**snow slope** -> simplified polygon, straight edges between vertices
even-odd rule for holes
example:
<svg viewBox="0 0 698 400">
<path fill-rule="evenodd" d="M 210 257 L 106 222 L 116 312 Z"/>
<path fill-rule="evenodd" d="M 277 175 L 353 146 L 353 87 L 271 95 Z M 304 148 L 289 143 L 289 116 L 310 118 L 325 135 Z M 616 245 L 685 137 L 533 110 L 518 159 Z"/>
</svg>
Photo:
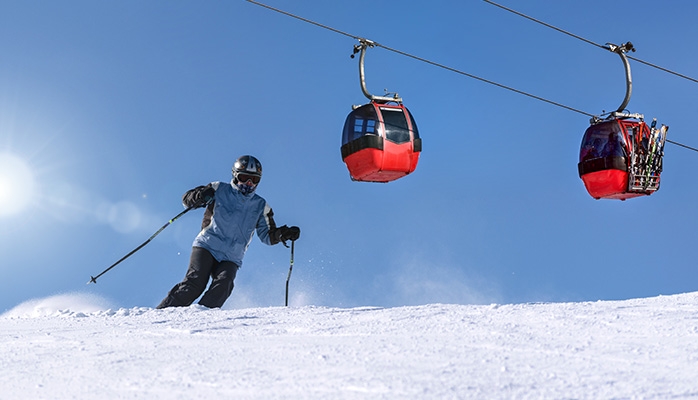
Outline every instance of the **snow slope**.
<svg viewBox="0 0 698 400">
<path fill-rule="evenodd" d="M 199 306 L 161 310 L 145 308 L 95 310 L 95 299 L 85 299 L 78 295 L 26 303 L 0 316 L 0 399 L 187 399 L 200 398 L 237 399 L 479 399 L 564 398 L 593 399 L 628 398 L 698 398 L 698 292 L 652 298 L 596 302 L 496 305 L 431 305 L 391 308 L 364 307 L 347 309 L 316 307 L 209 310 Z"/>
</svg>

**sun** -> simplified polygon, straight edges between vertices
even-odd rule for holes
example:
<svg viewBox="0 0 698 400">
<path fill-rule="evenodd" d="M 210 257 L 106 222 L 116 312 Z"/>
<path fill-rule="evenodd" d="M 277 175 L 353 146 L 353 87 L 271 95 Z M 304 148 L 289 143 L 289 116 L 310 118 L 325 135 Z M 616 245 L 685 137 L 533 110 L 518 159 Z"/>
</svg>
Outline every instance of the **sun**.
<svg viewBox="0 0 698 400">
<path fill-rule="evenodd" d="M 22 158 L 10 153 L 0 153 L 0 218 L 15 215 L 24 210 L 28 205 L 34 201 L 34 194 L 36 186 L 35 177 L 30 167 Z"/>
</svg>

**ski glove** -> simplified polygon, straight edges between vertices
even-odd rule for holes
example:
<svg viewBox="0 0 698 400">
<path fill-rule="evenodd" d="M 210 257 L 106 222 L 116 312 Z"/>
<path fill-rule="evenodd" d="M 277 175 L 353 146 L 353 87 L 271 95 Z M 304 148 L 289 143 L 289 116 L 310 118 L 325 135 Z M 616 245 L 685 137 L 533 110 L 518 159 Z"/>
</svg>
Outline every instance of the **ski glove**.
<svg viewBox="0 0 698 400">
<path fill-rule="evenodd" d="M 215 194 L 215 190 L 210 184 L 205 186 L 199 186 L 187 192 L 183 197 L 183 204 L 187 207 L 201 208 L 209 204 L 213 199 Z"/>
<path fill-rule="evenodd" d="M 299 239 L 300 235 L 300 230 L 298 227 L 294 226 L 289 227 L 285 225 L 277 228 L 275 234 L 278 241 L 284 243 L 288 240 L 294 241 Z"/>
</svg>

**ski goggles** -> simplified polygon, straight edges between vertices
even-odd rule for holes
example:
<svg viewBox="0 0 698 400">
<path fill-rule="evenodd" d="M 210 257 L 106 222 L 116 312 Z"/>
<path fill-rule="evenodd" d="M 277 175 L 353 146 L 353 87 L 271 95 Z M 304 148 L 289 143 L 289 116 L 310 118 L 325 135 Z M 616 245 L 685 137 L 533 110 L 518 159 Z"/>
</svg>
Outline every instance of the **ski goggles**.
<svg viewBox="0 0 698 400">
<path fill-rule="evenodd" d="M 245 182 L 251 181 L 255 185 L 259 183 L 261 179 L 261 176 L 256 175 L 252 175 L 243 173 L 239 173 L 237 176 L 238 181 L 242 183 L 247 183 Z"/>
</svg>

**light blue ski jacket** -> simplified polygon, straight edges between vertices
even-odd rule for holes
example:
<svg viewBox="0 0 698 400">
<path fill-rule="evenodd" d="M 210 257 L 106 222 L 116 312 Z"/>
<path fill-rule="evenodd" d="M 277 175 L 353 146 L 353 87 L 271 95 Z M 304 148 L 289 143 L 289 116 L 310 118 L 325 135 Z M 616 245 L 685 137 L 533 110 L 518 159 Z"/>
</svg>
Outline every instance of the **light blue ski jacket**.
<svg viewBox="0 0 698 400">
<path fill-rule="evenodd" d="M 279 242 L 272 239 L 271 233 L 277 229 L 273 217 L 273 212 L 265 199 L 253 192 L 247 195 L 243 194 L 234 185 L 224 182 L 212 182 L 211 185 L 215 191 L 214 201 L 207 207 L 204 217 L 204 226 L 193 242 L 193 246 L 201 247 L 209 251 L 217 261 L 232 261 L 241 268 L 244 256 L 255 232 L 261 241 L 269 246 Z"/>
</svg>

